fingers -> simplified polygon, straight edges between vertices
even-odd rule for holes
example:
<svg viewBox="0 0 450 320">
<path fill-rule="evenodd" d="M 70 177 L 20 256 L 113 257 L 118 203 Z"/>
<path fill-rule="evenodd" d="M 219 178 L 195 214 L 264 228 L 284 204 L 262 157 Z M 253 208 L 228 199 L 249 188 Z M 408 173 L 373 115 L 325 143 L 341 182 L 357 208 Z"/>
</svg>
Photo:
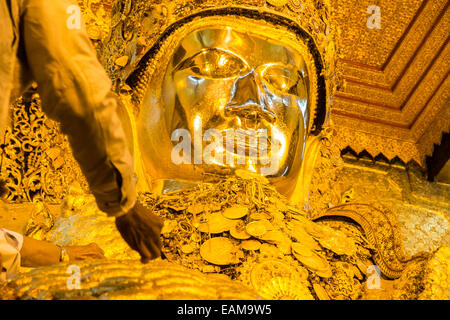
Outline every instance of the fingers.
<svg viewBox="0 0 450 320">
<path fill-rule="evenodd" d="M 84 246 L 74 246 L 68 247 L 66 248 L 70 257 L 71 261 L 83 260 L 96 259 L 101 259 L 105 258 L 104 253 L 104 252 L 96 243 L 92 243 Z"/>
<path fill-rule="evenodd" d="M 160 235 L 163 224 L 162 219 L 155 215 L 148 209 L 138 202 L 134 208 L 128 214 L 116 218 L 116 226 L 124 239 L 132 249 L 136 250 L 141 256 L 141 263 L 147 263 L 152 259 L 160 257 L 161 253 L 161 242 Z"/>
<path fill-rule="evenodd" d="M 139 252 L 141 256 L 141 262 L 145 264 L 149 262 L 151 260 L 152 256 L 152 255 L 147 247 L 149 245 L 144 242 L 144 239 L 141 239 L 141 244 L 139 248 L 140 249 Z"/>
<path fill-rule="evenodd" d="M 92 257 L 97 258 L 105 258 L 104 253 L 104 252 L 96 243 L 92 243 L 88 245 L 89 249 L 89 251 L 88 251 Z"/>
<path fill-rule="evenodd" d="M 131 226 L 128 220 L 129 219 L 128 214 L 127 215 L 116 218 L 116 226 L 118 230 L 122 237 L 130 247 L 134 250 L 138 251 L 138 245 L 137 247 L 136 237 L 133 233 L 135 232 L 135 228 Z"/>
<path fill-rule="evenodd" d="M 140 233 L 141 238 L 139 241 L 139 248 L 138 252 L 140 253 L 141 257 L 141 263 L 148 263 L 152 259 L 160 257 L 161 248 L 161 244 L 159 234 L 154 233 L 154 230 L 150 230 L 145 233 Z"/>
</svg>

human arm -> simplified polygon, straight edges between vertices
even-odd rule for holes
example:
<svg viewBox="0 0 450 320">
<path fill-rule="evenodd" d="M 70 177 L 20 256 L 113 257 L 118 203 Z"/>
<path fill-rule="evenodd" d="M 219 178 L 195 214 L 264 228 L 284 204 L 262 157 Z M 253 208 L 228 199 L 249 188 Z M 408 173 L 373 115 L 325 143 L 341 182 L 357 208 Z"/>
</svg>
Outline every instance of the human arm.
<svg viewBox="0 0 450 320">
<path fill-rule="evenodd" d="M 60 247 L 51 243 L 34 239 L 24 236 L 22 248 L 20 252 L 21 256 L 21 264 L 25 267 L 36 267 L 45 266 L 57 263 L 61 261 L 61 251 L 62 249 L 66 250 L 70 261 L 74 261 L 92 259 L 100 259 L 104 258 L 104 252 L 95 242 L 85 246 L 76 246 Z"/>
<path fill-rule="evenodd" d="M 76 3 L 69 0 L 24 0 L 22 9 L 23 23 L 23 35 L 27 60 L 34 78 L 38 84 L 38 91 L 41 97 L 43 111 L 51 118 L 60 122 L 63 133 L 67 135 L 75 158 L 84 174 L 100 209 L 111 216 L 116 216 L 116 226 L 127 243 L 141 254 L 143 263 L 159 256 L 161 244 L 159 238 L 162 225 L 160 219 L 136 201 L 136 194 L 133 167 L 133 160 L 129 150 L 122 125 L 117 113 L 119 100 L 111 91 L 111 82 L 97 58 L 83 25 L 78 28 L 68 28 L 67 21 L 69 17 L 66 10 Z"/>
</svg>

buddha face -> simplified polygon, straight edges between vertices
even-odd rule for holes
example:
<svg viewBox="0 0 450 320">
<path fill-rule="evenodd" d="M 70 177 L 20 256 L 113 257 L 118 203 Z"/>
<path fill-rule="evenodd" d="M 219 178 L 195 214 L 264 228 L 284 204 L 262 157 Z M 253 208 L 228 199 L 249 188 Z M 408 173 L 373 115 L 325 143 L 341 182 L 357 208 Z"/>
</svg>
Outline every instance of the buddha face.
<svg viewBox="0 0 450 320">
<path fill-rule="evenodd" d="M 138 132 L 143 160 L 156 179 L 200 180 L 204 173 L 228 173 L 238 168 L 246 169 L 276 179 L 280 179 L 287 176 L 300 167 L 309 120 L 309 87 L 308 72 L 303 58 L 299 53 L 282 43 L 250 32 L 240 32 L 229 27 L 211 27 L 193 31 L 184 38 L 175 49 L 165 69 L 160 71 L 160 90 L 150 83 L 144 99 L 138 123 Z"/>
</svg>

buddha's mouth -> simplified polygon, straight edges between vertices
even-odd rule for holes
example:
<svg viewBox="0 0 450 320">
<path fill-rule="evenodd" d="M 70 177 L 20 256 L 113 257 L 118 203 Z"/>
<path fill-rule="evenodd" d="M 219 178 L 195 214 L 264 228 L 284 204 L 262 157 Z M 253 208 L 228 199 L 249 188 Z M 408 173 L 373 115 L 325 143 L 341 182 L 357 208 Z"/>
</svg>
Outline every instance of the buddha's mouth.
<svg viewBox="0 0 450 320">
<path fill-rule="evenodd" d="M 236 168 L 243 168 L 260 174 L 265 170 L 271 174 L 277 171 L 283 155 L 282 140 L 276 138 L 276 134 L 272 134 L 271 130 L 267 131 L 262 129 L 258 130 L 229 128 L 216 132 L 218 137 L 223 141 L 215 141 L 215 145 L 209 145 L 214 142 L 204 141 L 203 150 L 212 155 L 203 154 L 203 157 L 210 157 L 206 163 L 217 165 L 221 167 Z M 266 170 L 270 167 L 271 171 Z"/>
<path fill-rule="evenodd" d="M 237 155 L 242 155 L 244 154 L 251 158 L 255 158 L 259 156 L 267 156 L 271 151 L 272 142 L 271 140 L 272 136 L 265 129 L 255 130 L 231 129 L 227 129 L 222 132 L 222 134 L 226 152 Z"/>
</svg>

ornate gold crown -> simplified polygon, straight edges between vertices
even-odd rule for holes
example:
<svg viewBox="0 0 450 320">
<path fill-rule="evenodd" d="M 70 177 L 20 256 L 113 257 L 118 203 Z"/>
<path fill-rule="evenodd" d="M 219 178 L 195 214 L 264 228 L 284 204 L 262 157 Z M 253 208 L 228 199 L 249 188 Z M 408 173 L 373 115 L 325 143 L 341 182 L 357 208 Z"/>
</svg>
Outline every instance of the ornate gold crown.
<svg viewBox="0 0 450 320">
<path fill-rule="evenodd" d="M 317 133 L 321 130 L 322 126 L 328 122 L 329 107 L 335 86 L 335 64 L 336 60 L 335 39 L 336 32 L 333 26 L 328 20 L 331 15 L 328 0 L 176 0 L 172 1 L 154 0 L 117 0 L 113 5 L 111 16 L 111 30 L 100 49 L 100 55 L 103 65 L 107 67 L 111 78 L 122 83 L 127 82 L 135 91 L 138 101 L 149 78 L 144 76 L 167 38 L 178 29 L 193 21 L 207 17 L 225 17 L 235 16 L 242 20 L 249 19 L 265 26 L 269 25 L 275 28 L 288 30 L 297 36 L 298 41 L 305 43 L 313 59 L 317 92 L 312 106 L 310 132 Z M 121 63 L 117 63 L 118 58 L 122 58 Z"/>
</svg>

